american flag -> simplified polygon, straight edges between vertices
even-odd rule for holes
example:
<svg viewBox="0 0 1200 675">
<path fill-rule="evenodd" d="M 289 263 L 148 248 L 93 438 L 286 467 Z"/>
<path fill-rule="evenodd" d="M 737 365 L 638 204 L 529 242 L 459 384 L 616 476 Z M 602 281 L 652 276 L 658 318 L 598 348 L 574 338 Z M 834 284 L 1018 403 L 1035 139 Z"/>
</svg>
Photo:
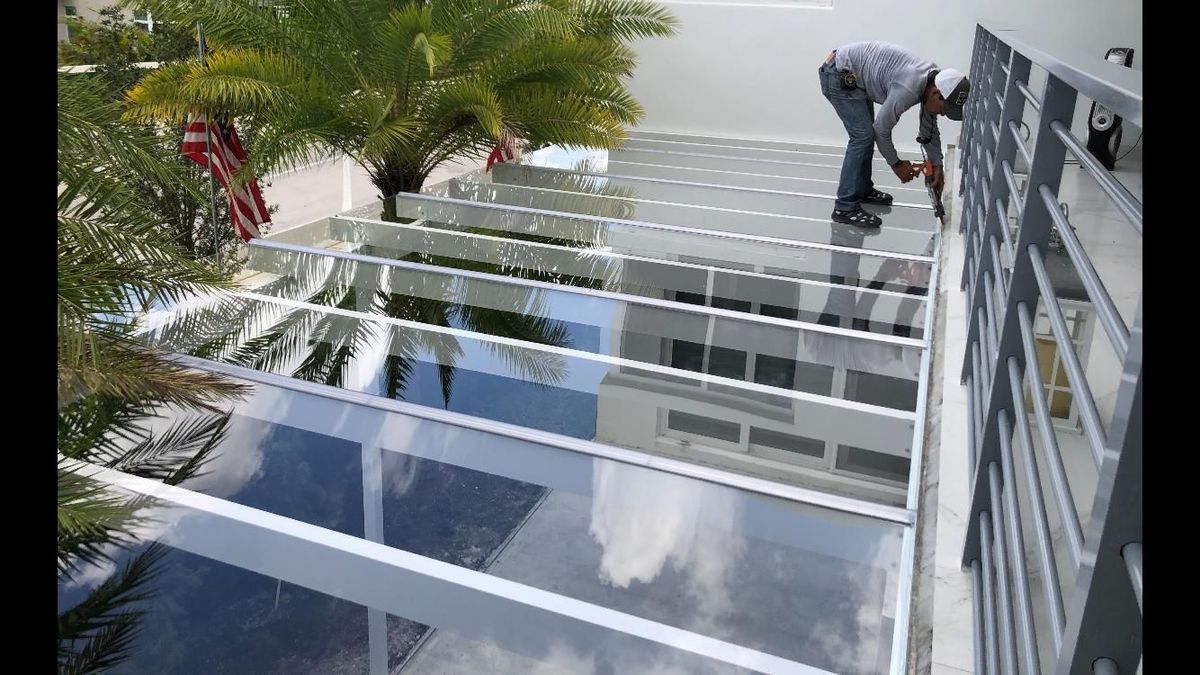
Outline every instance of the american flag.
<svg viewBox="0 0 1200 675">
<path fill-rule="evenodd" d="M 227 192 L 231 219 L 235 228 L 244 241 L 262 236 L 258 226 L 270 222 L 268 211 L 264 203 L 257 180 L 251 180 L 235 193 L 230 190 L 230 178 L 246 161 L 246 155 L 231 121 L 216 117 L 210 125 L 214 175 Z M 206 115 L 192 113 L 189 118 L 182 147 L 183 154 L 204 167 L 209 167 L 205 129 Z"/>
<path fill-rule="evenodd" d="M 486 170 L 490 170 L 493 165 L 497 163 L 502 163 L 516 159 L 518 155 L 516 139 L 510 132 L 502 132 L 500 140 L 491 152 L 487 159 Z"/>
<path fill-rule="evenodd" d="M 485 170 L 489 170 L 496 163 L 501 163 L 514 159 L 514 154 L 510 144 L 506 143 L 496 145 L 488 157 Z"/>
</svg>

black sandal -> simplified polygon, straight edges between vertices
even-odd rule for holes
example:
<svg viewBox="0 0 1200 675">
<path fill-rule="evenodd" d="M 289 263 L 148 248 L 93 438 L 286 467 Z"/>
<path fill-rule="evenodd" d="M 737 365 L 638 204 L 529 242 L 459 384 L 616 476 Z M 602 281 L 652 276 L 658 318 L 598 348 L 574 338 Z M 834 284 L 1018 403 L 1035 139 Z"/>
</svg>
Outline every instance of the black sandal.
<svg viewBox="0 0 1200 675">
<path fill-rule="evenodd" d="M 882 222 L 881 218 L 867 212 L 861 208 L 850 211 L 834 210 L 831 217 L 834 222 L 869 228 L 876 228 L 881 226 Z"/>
<path fill-rule="evenodd" d="M 893 200 L 893 196 L 874 188 L 873 188 L 863 197 L 862 202 L 864 203 L 888 206 L 892 204 Z"/>
</svg>

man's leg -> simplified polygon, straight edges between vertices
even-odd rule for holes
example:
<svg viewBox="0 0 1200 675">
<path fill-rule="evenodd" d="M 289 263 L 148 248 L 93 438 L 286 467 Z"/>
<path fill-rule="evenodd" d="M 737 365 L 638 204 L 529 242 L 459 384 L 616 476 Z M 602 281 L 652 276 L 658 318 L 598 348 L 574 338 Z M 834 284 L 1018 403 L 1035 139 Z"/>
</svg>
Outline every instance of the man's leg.
<svg viewBox="0 0 1200 675">
<path fill-rule="evenodd" d="M 863 198 L 867 192 L 870 179 L 869 166 L 873 152 L 875 138 L 868 104 L 865 98 L 835 98 L 831 99 L 847 131 L 849 138 L 841 172 L 836 208 L 843 211 L 853 211 L 858 209 Z M 863 173 L 865 161 L 867 172 Z"/>
<path fill-rule="evenodd" d="M 863 191 L 860 195 L 860 200 L 866 197 L 869 192 L 875 187 L 872 178 L 873 154 L 874 148 L 872 143 L 872 148 L 862 156 L 860 168 L 860 179 L 863 186 Z M 867 103 L 869 113 L 873 125 L 874 115 L 874 105 L 869 99 Z"/>
<path fill-rule="evenodd" d="M 873 148 L 874 135 L 870 110 L 870 103 L 862 89 L 846 89 L 841 86 L 840 75 L 832 65 L 825 65 L 820 70 L 822 92 L 837 113 L 848 134 L 847 152 L 844 158 L 840 175 L 836 207 L 840 210 L 854 210 L 858 207 L 863 191 L 861 169 L 861 147 L 868 145 Z"/>
<path fill-rule="evenodd" d="M 893 201 L 893 197 L 889 194 L 877 190 L 872 180 L 873 160 L 873 148 L 872 152 L 868 153 L 863 156 L 860 170 L 864 187 L 862 195 L 860 197 L 862 203 L 882 205 L 890 205 Z M 872 119 L 874 119 L 874 103 L 868 103 Z"/>
<path fill-rule="evenodd" d="M 840 76 L 831 65 L 821 68 L 822 90 L 841 120 L 848 134 L 847 150 L 843 160 L 833 218 L 837 221 L 865 227 L 879 227 L 880 218 L 862 211 L 861 202 L 868 189 L 869 174 L 863 175 L 863 158 L 869 162 L 873 153 L 875 137 L 870 102 L 864 90 L 859 88 L 845 89 L 840 84 Z"/>
</svg>

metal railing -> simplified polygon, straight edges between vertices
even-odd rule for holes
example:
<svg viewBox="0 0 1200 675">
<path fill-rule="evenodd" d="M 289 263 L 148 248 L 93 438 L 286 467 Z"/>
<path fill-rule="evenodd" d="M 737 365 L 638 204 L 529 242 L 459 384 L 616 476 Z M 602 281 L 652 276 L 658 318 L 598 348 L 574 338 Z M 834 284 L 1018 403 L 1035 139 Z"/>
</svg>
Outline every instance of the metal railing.
<svg viewBox="0 0 1200 675">
<path fill-rule="evenodd" d="M 960 224 L 965 250 L 962 286 L 968 297 L 967 346 L 961 378 L 968 393 L 968 445 L 971 505 L 962 561 L 974 580 L 976 673 L 1134 674 L 1141 658 L 1142 536 L 1142 298 L 1129 328 L 1060 205 L 1059 188 L 1068 152 L 1141 236 L 1142 206 L 1069 130 L 1078 97 L 1085 96 L 1140 127 L 1142 123 L 1141 74 L 1095 57 L 1069 59 L 1031 45 L 1018 32 L 977 26 L 970 76 L 974 89 L 962 124 L 959 194 L 963 196 Z M 1056 234 L 1121 366 L 1120 382 L 1109 428 L 1105 430 L 1046 263 Z M 1041 301 L 1098 474 L 1094 503 L 1087 519 L 1080 519 L 1044 392 L 1034 327 Z M 1056 561 L 1050 514 L 1054 513 L 1064 543 L 1066 561 Z M 1028 85 L 1032 65 L 1046 71 L 1046 83 L 1040 97 Z M 1033 148 L 1026 148 L 1019 130 L 1024 123 L 1036 131 Z M 1073 586 L 1064 588 L 1058 573 L 1061 564 L 1073 572 Z M 1019 158 L 1028 171 L 1022 192 L 1014 170 Z M 1008 218 L 1011 207 L 1019 227 L 1014 241 Z M 1048 489 L 1039 473 L 1039 464 L 1048 469 Z M 1027 391 L 1034 411 L 1026 412 Z M 1023 121 L 1027 105 L 1034 113 Z"/>
</svg>

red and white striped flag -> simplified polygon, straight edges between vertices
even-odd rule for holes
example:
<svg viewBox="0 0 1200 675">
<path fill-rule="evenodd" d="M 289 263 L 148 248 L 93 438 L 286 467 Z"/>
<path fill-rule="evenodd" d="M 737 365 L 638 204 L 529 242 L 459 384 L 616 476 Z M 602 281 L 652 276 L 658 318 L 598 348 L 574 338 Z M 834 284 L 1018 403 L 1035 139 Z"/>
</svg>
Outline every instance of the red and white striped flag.
<svg viewBox="0 0 1200 675">
<path fill-rule="evenodd" d="M 517 138 L 507 132 L 502 132 L 500 141 L 491 152 L 487 159 L 486 170 L 490 170 L 493 165 L 497 163 L 502 163 L 516 159 L 520 156 L 520 145 Z"/>
<path fill-rule="evenodd" d="M 269 214 L 264 202 L 256 179 L 250 181 L 235 193 L 229 189 L 231 176 L 248 160 L 231 121 L 227 122 L 218 117 L 208 126 L 211 130 L 211 148 L 214 165 L 212 169 L 216 178 L 227 191 L 231 221 L 244 242 L 261 236 L 259 226 L 270 222 Z M 205 131 L 206 115 L 192 113 L 189 117 L 182 148 L 183 154 L 208 169 L 208 150 Z"/>
<path fill-rule="evenodd" d="M 496 163 L 501 163 L 514 159 L 514 154 L 510 143 L 505 142 L 501 144 L 496 145 L 488 157 L 485 170 L 489 170 Z"/>
</svg>

